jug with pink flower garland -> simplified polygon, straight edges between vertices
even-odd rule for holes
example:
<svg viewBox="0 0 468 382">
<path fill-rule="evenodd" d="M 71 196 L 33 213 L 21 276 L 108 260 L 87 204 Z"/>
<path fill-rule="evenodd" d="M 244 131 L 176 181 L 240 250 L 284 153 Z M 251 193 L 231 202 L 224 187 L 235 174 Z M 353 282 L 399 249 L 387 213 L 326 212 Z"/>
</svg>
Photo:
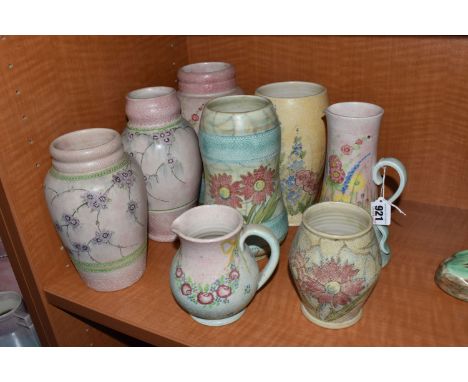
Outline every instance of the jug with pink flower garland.
<svg viewBox="0 0 468 382">
<path fill-rule="evenodd" d="M 257 292 L 271 276 L 279 261 L 279 244 L 271 230 L 260 225 L 250 224 L 245 226 L 241 214 L 232 207 L 219 205 L 206 205 L 193 208 L 185 212 L 172 222 L 172 230 L 180 237 L 180 247 L 173 260 L 170 273 L 171 290 L 176 300 L 183 309 L 190 313 L 194 320 L 207 326 L 222 326 L 238 320 L 244 313 L 246 308 Z M 254 255 L 244 241 L 250 236 L 261 236 L 271 248 L 271 256 L 264 268 L 260 273 Z"/>
<path fill-rule="evenodd" d="M 363 102 L 343 102 L 331 105 L 325 111 L 327 123 L 327 155 L 320 201 L 338 201 L 357 205 L 370 211 L 370 203 L 376 200 L 379 194 L 377 186 L 382 185 L 383 181 L 380 171 L 383 167 L 388 166 L 396 170 L 400 178 L 399 186 L 395 193 L 387 199 L 391 203 L 396 200 L 401 194 L 407 182 L 407 173 L 405 167 L 397 158 L 382 158 L 377 163 L 377 153 L 380 125 L 384 111 L 380 106 Z M 383 266 L 390 260 L 390 250 L 387 244 L 382 244 L 381 250 Z M 377 236 L 388 238 L 388 228 L 384 226 L 375 226 Z"/>
</svg>

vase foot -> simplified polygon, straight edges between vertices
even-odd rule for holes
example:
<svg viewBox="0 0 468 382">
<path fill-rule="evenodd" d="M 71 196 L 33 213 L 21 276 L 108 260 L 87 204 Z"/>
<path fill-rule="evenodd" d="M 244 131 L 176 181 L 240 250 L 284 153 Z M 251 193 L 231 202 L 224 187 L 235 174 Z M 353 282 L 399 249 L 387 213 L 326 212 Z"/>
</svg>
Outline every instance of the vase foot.
<svg viewBox="0 0 468 382">
<path fill-rule="evenodd" d="M 301 304 L 301 310 L 304 315 L 308 320 L 317 325 L 329 329 L 340 329 L 349 327 L 357 323 L 361 319 L 362 315 L 362 309 L 359 310 L 356 315 L 352 317 L 348 320 L 337 323 L 323 321 L 318 319 L 311 314 L 303 304 Z"/>
<path fill-rule="evenodd" d="M 191 316 L 195 321 L 201 324 L 209 326 L 222 326 L 230 324 L 240 319 L 245 312 L 245 309 L 240 312 L 232 316 L 222 319 L 213 319 L 215 320 L 206 319 L 198 318 L 200 317 Z"/>
</svg>

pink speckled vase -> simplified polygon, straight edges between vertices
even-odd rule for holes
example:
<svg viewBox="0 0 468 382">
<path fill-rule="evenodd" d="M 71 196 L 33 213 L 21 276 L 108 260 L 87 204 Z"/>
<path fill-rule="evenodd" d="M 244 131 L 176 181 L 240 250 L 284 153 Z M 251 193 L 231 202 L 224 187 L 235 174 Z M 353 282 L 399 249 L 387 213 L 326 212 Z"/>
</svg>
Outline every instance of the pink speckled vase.
<svg viewBox="0 0 468 382">
<path fill-rule="evenodd" d="M 240 95 L 244 92 L 236 85 L 235 74 L 235 69 L 231 64 L 222 62 L 201 62 L 187 65 L 179 69 L 178 74 L 179 89 L 178 96 L 181 103 L 182 116 L 188 121 L 197 133 L 199 129 L 199 123 L 204 106 L 211 99 L 223 96 L 232 95 Z"/>
<path fill-rule="evenodd" d="M 172 228 L 179 235 L 181 245 L 172 263 L 170 274 L 171 290 L 179 305 L 191 314 L 193 319 L 202 324 L 212 326 L 226 325 L 239 319 L 256 293 L 271 276 L 279 261 L 279 244 L 272 231 L 265 227 L 255 224 L 243 225 L 243 217 L 237 210 L 229 206 L 215 205 L 207 205 L 194 208 L 179 216 L 173 223 Z M 254 256 L 245 242 L 249 236 L 259 236 L 267 242 L 271 249 L 271 255 L 264 268 L 260 273 Z"/>
<path fill-rule="evenodd" d="M 141 166 L 146 184 L 148 198 L 149 220 L 149 239 L 166 242 L 175 240 L 176 236 L 170 229 L 173 220 L 182 213 L 196 204 L 201 176 L 201 160 L 198 145 L 198 139 L 192 127 L 180 115 L 180 104 L 177 98 L 175 89 L 161 86 L 139 89 L 131 92 L 127 95 L 126 112 L 128 119 L 128 124 L 122 135 L 124 148 L 137 162 Z"/>
<path fill-rule="evenodd" d="M 113 291 L 130 286 L 142 276 L 146 265 L 147 229 L 147 205 L 145 187 L 142 172 L 136 161 L 124 153 L 119 132 L 109 129 L 96 128 L 77 131 L 60 136 L 51 143 L 52 167 L 47 174 L 44 187 L 45 197 L 52 220 L 64 246 L 81 277 L 90 288 L 100 291 Z"/>
</svg>

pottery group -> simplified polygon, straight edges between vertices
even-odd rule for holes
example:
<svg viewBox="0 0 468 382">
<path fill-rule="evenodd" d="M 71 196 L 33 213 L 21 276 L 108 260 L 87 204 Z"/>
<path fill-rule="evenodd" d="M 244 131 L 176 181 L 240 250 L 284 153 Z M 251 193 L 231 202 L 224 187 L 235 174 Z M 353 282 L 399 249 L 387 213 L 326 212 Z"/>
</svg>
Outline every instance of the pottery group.
<svg viewBox="0 0 468 382">
<path fill-rule="evenodd" d="M 390 203 L 398 198 L 406 184 L 406 171 L 402 163 L 393 158 L 377 159 L 377 145 L 383 108 L 363 102 L 344 102 L 329 106 L 327 88 L 312 82 L 291 81 L 268 84 L 257 88 L 255 95 L 244 95 L 236 83 L 234 66 L 221 62 L 203 62 L 182 67 L 178 72 L 179 90 L 163 86 L 148 87 L 130 91 L 126 97 L 127 123 L 122 133 L 104 128 L 78 130 L 58 137 L 49 145 L 53 163 L 45 179 L 44 192 L 52 221 L 63 244 L 82 279 L 90 288 L 100 291 L 113 291 L 129 287 L 143 275 L 146 267 L 147 239 L 161 242 L 180 241 L 170 269 L 170 287 L 176 302 L 198 322 L 210 326 L 220 326 L 236 322 L 277 267 L 280 255 L 279 246 L 288 233 L 288 226 L 298 226 L 288 257 L 290 271 L 306 318 L 319 326 L 335 329 L 351 326 L 361 318 L 363 306 L 376 284 L 382 267 L 389 261 L 388 227 L 373 225 L 369 205 L 376 199 L 383 180 L 380 170 L 386 166 L 395 168 L 401 178 L 398 189 L 389 199 Z M 257 262 L 259 257 L 268 254 L 269 258 L 260 272 Z M 199 196 L 204 205 L 197 207 Z"/>
</svg>

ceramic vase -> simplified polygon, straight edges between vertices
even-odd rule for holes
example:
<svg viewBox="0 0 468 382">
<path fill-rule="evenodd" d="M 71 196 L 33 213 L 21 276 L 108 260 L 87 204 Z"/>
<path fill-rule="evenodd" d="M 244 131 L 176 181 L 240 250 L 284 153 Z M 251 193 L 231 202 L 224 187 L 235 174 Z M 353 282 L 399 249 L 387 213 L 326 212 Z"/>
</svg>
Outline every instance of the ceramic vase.
<svg viewBox="0 0 468 382">
<path fill-rule="evenodd" d="M 279 256 L 279 244 L 272 232 L 263 226 L 254 224 L 243 226 L 243 218 L 234 208 L 220 205 L 206 205 L 193 208 L 177 218 L 173 223 L 173 229 L 180 237 L 180 247 L 173 260 L 170 272 L 171 291 L 182 308 L 191 314 L 193 319 L 202 324 L 212 326 L 222 326 L 238 320 L 244 313 L 246 307 L 254 297 L 258 289 L 262 287 L 272 274 L 278 264 Z M 253 235 L 262 237 L 270 245 L 271 255 L 268 262 L 260 273 L 254 256 L 245 244 L 246 238 Z"/>
<path fill-rule="evenodd" d="M 271 229 L 279 241 L 284 240 L 288 229 L 287 214 L 283 203 L 279 181 L 279 162 L 281 133 L 278 120 L 272 102 L 262 96 L 240 96 L 221 97 L 207 103 L 202 117 L 199 135 L 200 148 L 204 169 L 205 189 L 204 198 L 205 204 L 221 204 L 236 208 L 242 215 L 245 223 L 261 224 Z"/>
<path fill-rule="evenodd" d="M 324 119 L 324 111 L 328 106 L 328 97 L 326 88 L 319 84 L 307 82 L 293 81 L 267 84 L 258 88 L 255 94 L 269 98 L 274 105 L 281 125 L 281 142 L 280 177 L 283 200 L 288 213 L 289 226 L 297 226 L 301 223 L 302 215 L 306 208 L 313 204 L 319 192 L 319 185 L 322 179 L 326 147 L 326 135 Z"/>
<path fill-rule="evenodd" d="M 363 306 L 377 282 L 381 269 L 381 259 L 377 239 L 373 229 L 371 216 L 367 211 L 355 205 L 337 202 L 323 202 L 309 207 L 303 215 L 303 221 L 296 234 L 289 253 L 289 267 L 302 303 L 301 308 L 306 318 L 319 326 L 331 329 L 339 329 L 353 325 L 361 318 Z"/>
<path fill-rule="evenodd" d="M 383 158 L 377 161 L 377 153 L 380 125 L 384 111 L 380 106 L 363 102 L 345 102 L 332 105 L 325 110 L 327 123 L 327 157 L 320 201 L 338 201 L 355 204 L 370 211 L 370 203 L 376 200 L 379 195 L 378 185 L 382 185 L 383 180 L 379 170 L 386 166 L 394 168 L 399 175 L 400 179 L 399 187 L 394 194 L 387 198 L 388 202 L 393 202 L 400 196 L 407 182 L 407 174 L 404 165 L 398 160 L 394 158 Z M 386 244 L 381 248 L 383 259 L 383 265 L 386 265 L 390 257 L 390 249 Z M 387 238 L 389 229 L 385 226 L 375 226 L 378 235 Z"/>
<path fill-rule="evenodd" d="M 239 95 L 244 93 L 236 84 L 235 75 L 235 69 L 231 64 L 222 62 L 201 62 L 184 66 L 178 70 L 178 82 L 179 90 L 177 95 L 180 101 L 183 118 L 187 120 L 198 134 L 200 121 L 204 105 L 213 98 L 230 95 Z"/>
<path fill-rule="evenodd" d="M 52 167 L 46 175 L 44 188 L 46 200 L 52 220 L 64 246 L 81 277 L 90 288 L 100 291 L 113 291 L 130 286 L 140 278 L 145 270 L 147 239 L 147 206 L 145 186 L 141 170 L 136 162 L 124 152 L 119 133 L 110 129 L 95 128 L 76 131 L 60 136 L 51 143 Z"/>
<path fill-rule="evenodd" d="M 173 220 L 182 213 L 195 205 L 198 197 L 202 165 L 198 145 L 198 139 L 192 127 L 180 115 L 180 104 L 177 98 L 175 89 L 168 87 L 151 87 L 136 90 L 127 94 L 126 112 L 128 119 L 128 124 L 122 134 L 122 139 L 125 151 L 137 161 L 143 171 L 148 197 L 149 221 L 149 238 L 156 241 L 167 242 L 173 241 L 176 237 L 170 229 Z"/>
</svg>

